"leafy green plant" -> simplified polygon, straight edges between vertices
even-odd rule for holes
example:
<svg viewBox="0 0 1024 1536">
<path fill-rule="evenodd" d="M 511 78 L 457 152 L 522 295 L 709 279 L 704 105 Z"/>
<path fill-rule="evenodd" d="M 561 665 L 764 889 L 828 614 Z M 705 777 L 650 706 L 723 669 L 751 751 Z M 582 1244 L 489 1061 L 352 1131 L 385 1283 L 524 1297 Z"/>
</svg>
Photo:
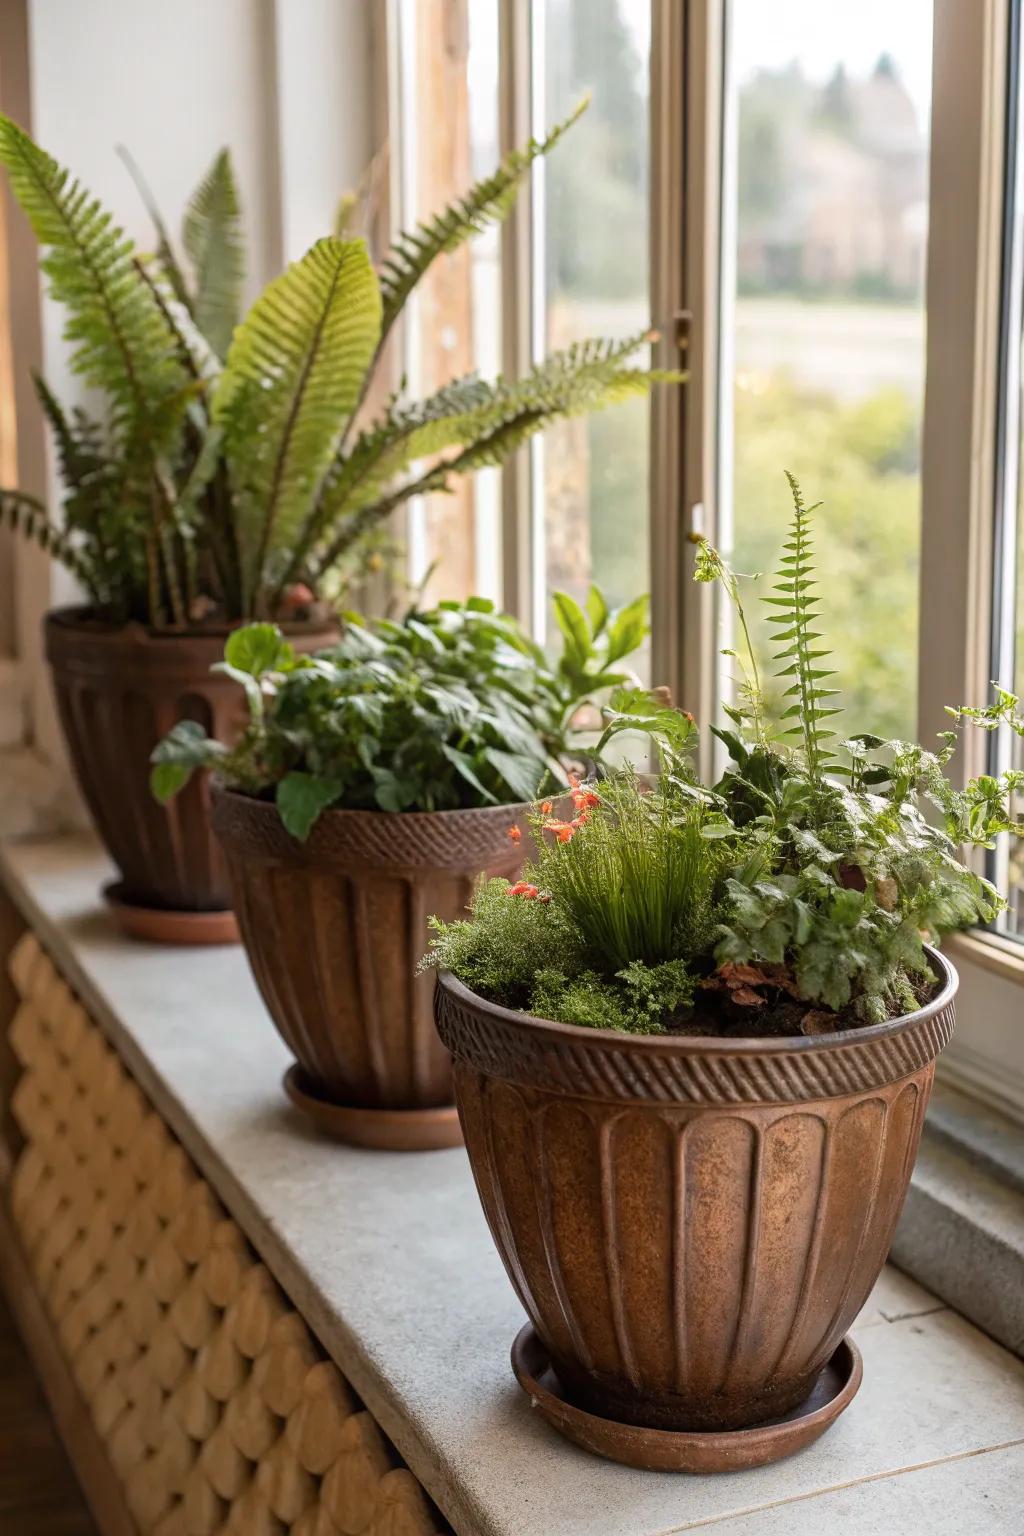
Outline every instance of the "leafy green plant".
<svg viewBox="0 0 1024 1536">
<path fill-rule="evenodd" d="M 297 656 L 276 626 L 261 622 L 232 632 L 219 668 L 244 687 L 251 723 L 233 747 L 209 739 L 194 721 L 178 724 L 153 753 L 152 788 L 163 801 L 181 789 L 195 769 L 214 765 L 226 784 L 250 794 L 274 798 L 289 831 L 304 840 L 322 809 L 335 804 L 351 809 L 436 811 L 531 800 L 540 793 L 565 788 L 567 763 L 587 745 L 575 728 L 575 717 L 632 679 L 622 664 L 648 634 L 646 597 L 611 613 L 595 588 L 584 611 L 570 598 L 558 594 L 556 608 L 565 639 L 562 656 L 554 666 L 514 621 L 480 598 L 408 614 L 402 621 L 347 619 L 340 643 L 312 657 Z"/>
<path fill-rule="evenodd" d="M 688 794 L 675 774 L 649 783 L 622 768 L 592 787 L 573 782 L 574 816 L 566 820 L 544 805 L 534 819 L 538 856 L 515 885 L 498 880 L 483 884 L 473 901 L 473 921 L 434 922 L 435 937 L 426 963 L 453 971 L 468 985 L 499 1002 L 560 1021 L 645 1033 L 657 1032 L 692 1002 L 699 975 L 697 963 L 712 941 L 723 854 L 719 840 L 702 836 L 713 812 L 705 799 Z"/>
<path fill-rule="evenodd" d="M 943 733 L 936 752 L 863 733 L 837 744 L 829 722 L 835 718 L 828 651 L 820 645 L 810 525 L 813 512 L 789 475 L 795 515 L 769 603 L 789 702 L 775 726 L 742 708 L 731 711 L 736 730 L 714 729 L 732 761 L 713 791 L 735 834 L 738 857 L 726 885 L 726 908 L 714 956 L 731 996 L 758 1010 L 780 1000 L 845 1014 L 855 1022 L 878 1020 L 907 1007 L 931 982 L 922 938 L 938 941 L 947 932 L 991 919 L 1003 903 L 996 889 L 957 858 L 961 843 L 988 845 L 997 833 L 1019 829 L 1009 803 L 1023 776 L 983 777 L 957 791 L 944 773 L 956 749 L 956 732 Z M 702 549 L 697 577 L 720 580 L 749 637 L 737 580 L 717 553 Z M 1012 695 L 1002 694 L 992 710 L 952 712 L 959 721 L 1006 722 L 1022 729 Z M 746 670 L 757 667 L 747 638 Z M 924 814 L 923 805 L 940 813 L 941 825 Z"/>
<path fill-rule="evenodd" d="M 450 490 L 459 476 L 496 464 L 552 421 L 609 406 L 681 376 L 635 366 L 651 334 L 581 342 L 541 362 L 522 379 L 459 378 L 422 402 L 394 394 L 376 420 L 363 421 L 385 343 L 406 302 L 434 261 L 509 212 L 533 162 L 554 148 L 586 103 L 541 141 L 531 140 L 448 208 L 397 240 L 376 271 L 364 240 L 327 235 L 271 282 L 244 316 L 241 309 L 245 249 L 239 197 L 228 152 L 221 151 L 192 198 L 184 218 L 181 259 L 137 169 L 127 160 L 155 222 L 155 250 L 142 255 L 96 199 L 10 120 L 0 115 L 0 160 L 45 252 L 41 263 L 53 296 L 66 307 L 73 368 L 104 403 L 101 417 L 64 409 L 40 379 L 36 390 L 56 440 L 65 495 L 59 522 L 34 498 L 14 490 L 0 492 L 0 518 L 22 528 L 74 571 L 98 614 L 179 628 L 205 621 L 292 617 L 336 591 L 394 511 L 417 493 Z"/>
<path fill-rule="evenodd" d="M 992 918 L 1004 903 L 994 887 L 960 859 L 961 845 L 990 847 L 996 835 L 1023 830 L 1013 802 L 1024 788 L 1024 772 L 979 776 L 959 788 L 946 776 L 964 726 L 1024 733 L 1018 697 L 1000 688 L 988 707 L 949 710 L 956 727 L 940 735 L 935 750 L 863 733 L 837 741 L 830 661 L 819 630 L 811 533 L 813 513 L 790 476 L 794 519 L 769 599 L 781 678 L 786 688 L 779 720 L 768 713 L 737 576 L 715 549 L 702 543 L 696 563 L 697 580 L 719 582 L 736 610 L 741 678 L 727 727 L 711 727 L 730 755 L 727 769 L 713 786 L 697 782 L 689 758 L 697 733 L 689 718 L 649 698 L 612 700 L 608 730 L 644 731 L 659 747 L 662 771 L 654 785 L 626 771 L 590 789 L 574 789 L 577 814 L 570 822 L 540 818 L 541 855 L 516 887 L 495 882 L 478 892 L 471 921 L 439 926 L 428 962 L 446 968 L 496 1001 L 555 1019 L 606 1028 L 750 1034 L 815 1034 L 877 1022 L 917 1008 L 936 988 L 924 943 Z M 555 956 L 534 974 L 530 958 Z"/>
</svg>

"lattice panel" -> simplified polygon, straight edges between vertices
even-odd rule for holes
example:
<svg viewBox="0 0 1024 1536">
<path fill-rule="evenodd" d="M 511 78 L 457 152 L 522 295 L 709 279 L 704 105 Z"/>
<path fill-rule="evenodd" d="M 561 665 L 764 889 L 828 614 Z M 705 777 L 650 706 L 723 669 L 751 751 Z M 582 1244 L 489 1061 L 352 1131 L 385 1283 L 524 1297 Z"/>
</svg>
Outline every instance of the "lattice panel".
<svg viewBox="0 0 1024 1536">
<path fill-rule="evenodd" d="M 26 1142 L 11 1179 L 10 1206 L 33 1276 L 142 1536 L 434 1536 L 448 1528 L 331 1360 L 327 1358 L 215 1195 L 30 933 L 12 951 L 9 969 L 21 1002 L 10 1026 L 10 1045 L 23 1068 L 10 1107 Z"/>
</svg>

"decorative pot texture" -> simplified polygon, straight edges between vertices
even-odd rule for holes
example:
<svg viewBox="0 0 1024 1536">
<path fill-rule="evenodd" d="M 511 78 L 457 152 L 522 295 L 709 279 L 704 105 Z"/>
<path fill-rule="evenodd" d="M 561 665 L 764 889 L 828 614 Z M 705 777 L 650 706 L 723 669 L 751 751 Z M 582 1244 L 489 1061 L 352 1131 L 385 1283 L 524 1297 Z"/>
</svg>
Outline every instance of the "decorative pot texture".
<svg viewBox="0 0 1024 1536">
<path fill-rule="evenodd" d="M 479 876 L 515 878 L 527 843 L 524 806 L 501 806 L 433 813 L 329 810 L 321 814 L 305 845 L 286 832 L 275 805 L 214 785 L 213 826 L 226 855 L 238 925 L 259 988 L 277 1028 L 315 1087 L 335 1103 L 366 1108 L 413 1109 L 452 1103 L 451 1062 L 433 1027 L 433 974 L 416 972 L 428 944 L 428 915 L 451 920 L 463 914 Z M 519 846 L 506 836 L 512 823 L 525 829 Z"/>
<path fill-rule="evenodd" d="M 231 906 L 225 865 L 209 826 L 209 786 L 207 774 L 199 775 L 165 808 L 149 792 L 150 755 L 158 740 L 181 719 L 197 720 L 211 736 L 229 740 L 244 724 L 244 699 L 237 683 L 208 669 L 222 658 L 227 628 L 195 633 L 155 632 L 137 624 L 116 626 L 94 619 L 87 608 L 52 611 L 45 620 L 46 651 L 52 670 L 60 720 L 77 782 L 99 833 L 123 877 L 122 899 L 140 906 L 191 911 L 215 911 Z M 336 633 L 333 627 L 296 628 L 288 636 L 298 650 L 311 651 L 329 644 Z"/>
<path fill-rule="evenodd" d="M 445 973 L 438 979 L 435 1008 L 440 1036 L 454 1057 L 456 1096 L 468 1153 L 491 1231 L 513 1284 L 569 1396 L 581 1407 L 620 1422 L 677 1430 L 731 1429 L 762 1423 L 801 1404 L 867 1298 L 887 1255 L 913 1167 L 937 1057 L 953 1031 L 956 976 L 944 958 L 931 955 L 941 991 L 926 1008 L 887 1024 L 812 1038 L 734 1039 L 616 1034 L 535 1019 L 491 1004 Z"/>
</svg>

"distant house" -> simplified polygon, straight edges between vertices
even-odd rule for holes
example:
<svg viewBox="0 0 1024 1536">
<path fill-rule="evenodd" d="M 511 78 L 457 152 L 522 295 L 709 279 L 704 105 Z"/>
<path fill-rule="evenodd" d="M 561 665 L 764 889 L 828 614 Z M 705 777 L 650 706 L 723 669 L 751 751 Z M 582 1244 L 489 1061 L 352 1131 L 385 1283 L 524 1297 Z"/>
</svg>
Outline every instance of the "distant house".
<svg viewBox="0 0 1024 1536">
<path fill-rule="evenodd" d="M 738 220 L 738 278 L 741 291 L 820 293 L 905 298 L 918 294 L 922 286 L 927 228 L 927 145 L 912 102 L 890 58 L 882 56 L 868 80 L 854 81 L 840 67 L 824 87 L 810 84 L 795 65 L 783 71 L 761 71 L 740 89 L 740 190 Z"/>
</svg>

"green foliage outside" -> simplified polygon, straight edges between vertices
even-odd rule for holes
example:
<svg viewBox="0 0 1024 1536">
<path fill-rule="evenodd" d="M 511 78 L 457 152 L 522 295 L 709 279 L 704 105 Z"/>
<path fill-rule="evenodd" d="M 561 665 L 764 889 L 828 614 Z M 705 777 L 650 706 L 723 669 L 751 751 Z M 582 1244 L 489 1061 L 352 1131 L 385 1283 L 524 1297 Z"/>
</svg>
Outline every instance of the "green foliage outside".
<svg viewBox="0 0 1024 1536">
<path fill-rule="evenodd" d="M 562 638 L 562 654 L 553 664 L 512 619 L 481 597 L 409 614 L 400 622 L 347 618 L 341 642 L 313 657 L 297 656 L 275 625 L 260 623 L 237 630 L 229 637 L 220 669 L 243 687 L 251 720 L 236 746 L 208 739 L 201 726 L 189 721 L 176 725 L 153 752 L 152 788 L 161 801 L 180 791 L 197 768 L 214 767 L 227 786 L 275 801 L 288 831 L 305 840 L 321 811 L 336 804 L 346 809 L 441 811 L 530 800 L 542 793 L 564 790 L 567 764 L 584 746 L 575 726 L 581 711 L 593 713 L 610 691 L 634 682 L 626 662 L 648 635 L 647 597 L 611 612 L 595 587 L 584 610 L 565 594 L 556 594 L 553 607 Z M 624 714 L 612 733 L 635 723 Z"/>
<path fill-rule="evenodd" d="M 902 389 L 881 390 L 862 401 L 846 403 L 774 374 L 759 389 L 736 392 L 735 527 L 734 568 L 746 574 L 769 572 L 790 514 L 778 473 L 779 463 L 794 464 L 803 483 L 813 484 L 824 505 L 816 528 L 816 559 L 822 590 L 828 593 L 827 622 L 849 730 L 868 729 L 882 736 L 912 739 L 916 729 L 920 485 L 917 473 L 920 419 Z M 760 603 L 749 603 L 754 643 L 760 657 L 769 655 L 768 627 Z M 777 704 L 779 691 L 768 687 L 769 703 Z"/>
</svg>

